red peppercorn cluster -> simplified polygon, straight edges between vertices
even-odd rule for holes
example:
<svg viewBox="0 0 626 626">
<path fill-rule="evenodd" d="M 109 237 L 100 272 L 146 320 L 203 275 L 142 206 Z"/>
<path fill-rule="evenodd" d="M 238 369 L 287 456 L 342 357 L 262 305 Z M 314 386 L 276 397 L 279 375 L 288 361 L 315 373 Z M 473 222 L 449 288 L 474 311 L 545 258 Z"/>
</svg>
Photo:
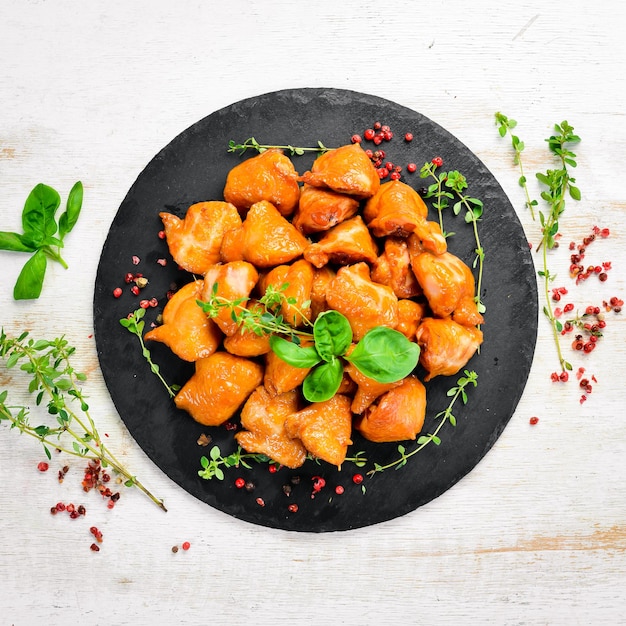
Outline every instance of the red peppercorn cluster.
<svg viewBox="0 0 626 626">
<path fill-rule="evenodd" d="M 76 519 L 79 517 L 86 515 L 86 509 L 82 504 L 77 507 L 72 503 L 66 504 L 62 502 L 59 502 L 51 508 L 50 511 L 53 516 L 61 512 L 66 512 L 71 519 Z"/>
<path fill-rule="evenodd" d="M 611 268 L 611 261 L 602 262 L 601 264 L 585 266 L 583 263 L 588 246 L 598 238 L 608 238 L 611 231 L 607 228 L 601 228 L 594 226 L 591 233 L 583 239 L 582 243 L 570 242 L 569 249 L 572 253 L 570 257 L 570 276 L 575 279 L 577 284 L 585 280 L 594 275 L 602 282 L 606 281 L 608 277 L 607 273 Z"/>
<path fill-rule="evenodd" d="M 351 139 L 352 143 L 357 143 L 361 144 L 365 141 L 374 143 L 374 149 L 364 149 L 367 155 L 374 165 L 381 180 L 389 178 L 391 180 L 399 180 L 402 175 L 403 167 L 390 161 L 385 161 L 386 155 L 386 151 L 378 146 L 393 139 L 394 134 L 390 127 L 377 120 L 373 125 L 365 130 L 362 136 L 359 134 L 352 135 Z M 403 136 L 405 142 L 410 143 L 414 138 L 413 132 L 405 132 Z M 414 162 L 406 165 L 407 172 L 413 173 L 417 171 L 417 166 Z"/>
<path fill-rule="evenodd" d="M 82 485 L 85 492 L 95 489 L 101 494 L 103 498 L 108 499 L 107 507 L 112 510 L 120 497 L 120 492 L 114 492 L 106 485 L 111 479 L 110 475 L 102 469 L 100 461 L 96 460 L 91 460 L 85 470 Z"/>
</svg>

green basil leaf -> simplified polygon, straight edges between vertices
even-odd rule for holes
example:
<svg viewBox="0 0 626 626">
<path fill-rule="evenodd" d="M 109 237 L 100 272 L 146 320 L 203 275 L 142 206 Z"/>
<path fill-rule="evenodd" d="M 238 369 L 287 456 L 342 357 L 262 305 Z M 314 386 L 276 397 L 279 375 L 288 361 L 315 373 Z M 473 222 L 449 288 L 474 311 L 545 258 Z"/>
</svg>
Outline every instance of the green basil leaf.
<svg viewBox="0 0 626 626">
<path fill-rule="evenodd" d="M 313 346 L 303 347 L 276 335 L 271 335 L 269 340 L 272 351 L 280 358 L 291 366 L 299 368 L 311 368 L 322 360 Z"/>
<path fill-rule="evenodd" d="M 310 402 L 322 402 L 328 400 L 334 396 L 340 387 L 343 377 L 343 365 L 340 359 L 334 358 L 331 360 L 323 363 L 314 368 L 303 381 L 302 389 L 304 397 Z"/>
<path fill-rule="evenodd" d="M 68 197 L 66 207 L 66 211 L 60 216 L 59 223 L 59 235 L 60 239 L 63 239 L 67 233 L 71 231 L 75 225 L 79 217 L 81 211 L 83 199 L 83 185 L 79 180 L 72 188 Z"/>
<path fill-rule="evenodd" d="M 398 381 L 411 373 L 416 366 L 419 358 L 420 350 L 418 345 L 405 337 L 402 333 L 387 327 L 380 326 L 369 330 L 347 358 L 362 374 L 382 383 L 389 383 Z"/>
<path fill-rule="evenodd" d="M 37 299 L 41 293 L 47 265 L 47 260 L 43 250 L 38 250 L 25 264 L 20 273 L 14 288 L 14 300 Z"/>
<path fill-rule="evenodd" d="M 0 250 L 24 252 L 32 252 L 36 250 L 36 246 L 32 246 L 23 240 L 21 235 L 11 232 L 0 232 Z"/>
<path fill-rule="evenodd" d="M 25 235 L 30 235 L 34 244 L 39 245 L 46 237 L 53 236 L 57 230 L 57 225 L 55 219 L 55 214 L 60 204 L 60 197 L 57 191 L 46 185 L 40 183 L 31 191 L 25 203 L 22 215 L 22 224 Z"/>
<path fill-rule="evenodd" d="M 351 344 L 353 335 L 349 322 L 345 316 L 338 312 L 333 310 L 329 310 L 320 314 L 317 318 L 314 324 L 313 331 L 315 346 L 318 354 L 326 361 L 331 361 L 334 357 L 343 355 L 347 351 Z"/>
</svg>

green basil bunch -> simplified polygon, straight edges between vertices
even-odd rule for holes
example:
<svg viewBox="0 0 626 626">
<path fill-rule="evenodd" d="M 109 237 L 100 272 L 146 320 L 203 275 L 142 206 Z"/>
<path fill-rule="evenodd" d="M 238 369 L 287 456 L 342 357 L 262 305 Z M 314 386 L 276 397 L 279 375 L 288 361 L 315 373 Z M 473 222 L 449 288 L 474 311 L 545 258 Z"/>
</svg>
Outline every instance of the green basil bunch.
<svg viewBox="0 0 626 626">
<path fill-rule="evenodd" d="M 55 216 L 60 204 L 60 196 L 56 190 L 41 183 L 35 186 L 27 198 L 22 213 L 22 234 L 0 231 L 0 250 L 33 253 L 22 269 L 15 285 L 13 295 L 16 300 L 38 298 L 41 292 L 46 271 L 48 258 L 60 263 L 65 268 L 69 267 L 59 253 L 65 237 L 75 226 L 81 211 L 83 198 L 83 186 L 79 180 L 72 188 L 67 200 L 66 210 L 60 217 L 57 224 Z"/>
<path fill-rule="evenodd" d="M 344 360 L 352 364 L 364 375 L 382 383 L 390 383 L 400 380 L 412 372 L 419 360 L 420 347 L 398 331 L 384 326 L 375 327 L 366 333 L 348 356 L 347 353 L 352 344 L 353 334 L 347 317 L 334 310 L 330 310 L 318 315 L 313 327 L 313 346 L 303 346 L 274 334 L 270 336 L 270 346 L 277 356 L 294 367 L 312 369 L 303 382 L 303 395 L 309 402 L 321 402 L 329 399 L 337 393 L 342 381 L 344 369 Z"/>
</svg>

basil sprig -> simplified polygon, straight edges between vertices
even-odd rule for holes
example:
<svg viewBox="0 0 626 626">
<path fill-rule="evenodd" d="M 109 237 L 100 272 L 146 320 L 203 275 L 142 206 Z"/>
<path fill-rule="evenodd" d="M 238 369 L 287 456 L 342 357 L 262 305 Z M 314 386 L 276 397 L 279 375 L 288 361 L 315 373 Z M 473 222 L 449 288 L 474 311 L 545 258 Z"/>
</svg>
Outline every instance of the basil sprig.
<svg viewBox="0 0 626 626">
<path fill-rule="evenodd" d="M 27 198 L 22 213 L 22 234 L 0 231 L 0 250 L 33 253 L 22 269 L 15 284 L 13 295 L 16 300 L 39 298 L 42 290 L 48 258 L 58 262 L 67 269 L 67 264 L 59 252 L 64 245 L 64 238 L 74 227 L 79 217 L 83 199 L 83 187 L 80 181 L 72 187 L 67 200 L 66 209 L 57 222 L 55 216 L 61 202 L 59 194 L 56 190 L 42 183 L 36 185 Z"/>
<path fill-rule="evenodd" d="M 364 375 L 382 383 L 388 383 L 400 380 L 411 373 L 416 366 L 419 358 L 420 350 L 418 345 L 396 330 L 382 326 L 376 327 L 367 332 L 351 352 L 347 354 L 352 344 L 353 334 L 348 319 L 338 311 L 330 310 L 319 315 L 314 324 L 313 331 L 314 344 L 310 346 L 303 346 L 274 334 L 270 336 L 270 346 L 277 356 L 294 367 L 303 368 L 312 368 L 303 383 L 303 394 L 309 402 L 322 402 L 331 398 L 337 393 L 342 381 L 344 370 L 343 360 L 350 362 Z"/>
</svg>

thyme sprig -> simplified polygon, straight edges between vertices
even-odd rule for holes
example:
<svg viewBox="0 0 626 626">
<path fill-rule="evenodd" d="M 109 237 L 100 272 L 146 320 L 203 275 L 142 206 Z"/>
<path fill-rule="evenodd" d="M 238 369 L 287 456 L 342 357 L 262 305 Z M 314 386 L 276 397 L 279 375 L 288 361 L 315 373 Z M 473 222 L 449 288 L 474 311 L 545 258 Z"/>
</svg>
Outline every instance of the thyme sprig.
<svg viewBox="0 0 626 626">
<path fill-rule="evenodd" d="M 280 145 L 260 144 L 254 137 L 250 137 L 242 143 L 237 143 L 233 140 L 230 140 L 228 150 L 229 153 L 239 152 L 239 154 L 243 154 L 248 150 L 253 150 L 261 153 L 273 148 L 278 148 L 286 151 L 290 156 L 300 156 L 308 152 L 312 152 L 322 154 L 332 149 L 327 147 L 319 140 L 316 147 L 298 147 L 290 145 Z"/>
<path fill-rule="evenodd" d="M 246 304 L 251 300 L 247 297 L 230 300 L 218 295 L 218 282 L 213 284 L 209 299 L 205 301 L 198 300 L 197 303 L 210 318 L 216 318 L 223 309 L 230 312 L 231 319 L 239 325 L 242 330 L 254 332 L 258 336 L 275 334 L 288 336 L 293 342 L 299 345 L 302 339 L 313 339 L 312 332 L 295 328 L 287 322 L 281 312 L 281 307 L 286 303 L 303 321 L 304 326 L 313 326 L 304 312 L 310 307 L 310 302 L 304 302 L 298 307 L 296 298 L 285 295 L 286 291 L 289 287 L 289 283 L 284 283 L 279 287 L 269 284 L 264 295 L 256 301 L 257 305 L 247 308 Z"/>
<path fill-rule="evenodd" d="M 0 391 L 0 421 L 7 421 L 11 427 L 40 441 L 47 457 L 51 459 L 51 449 L 75 456 L 99 461 L 103 467 L 110 467 L 125 479 L 126 487 L 136 486 L 162 509 L 166 510 L 162 500 L 157 498 L 133 475 L 120 463 L 102 439 L 92 417 L 80 384 L 86 380 L 86 375 L 74 369 L 70 360 L 75 350 L 64 337 L 47 340 L 33 340 L 26 331 L 16 338 L 11 338 L 2 330 L 0 334 L 0 355 L 7 369 L 18 368 L 31 377 L 28 387 L 28 392 L 35 395 L 36 406 L 46 405 L 47 413 L 57 421 L 53 426 L 42 424 L 35 426 L 31 424 L 29 407 L 8 404 L 8 390 Z"/>
<path fill-rule="evenodd" d="M 476 387 L 478 383 L 478 374 L 474 371 L 464 370 L 464 375 L 458 378 L 455 386 L 451 387 L 447 392 L 447 396 L 451 398 L 447 407 L 436 415 L 434 419 L 439 421 L 433 432 L 420 436 L 417 440 L 417 447 L 411 451 L 407 453 L 405 446 L 401 444 L 397 445 L 397 450 L 400 455 L 398 459 L 387 464 L 383 465 L 375 463 L 374 468 L 366 473 L 371 476 L 391 468 L 399 469 L 407 464 L 408 460 L 422 450 L 428 445 L 432 443 L 438 446 L 442 443 L 438 433 L 448 421 L 454 428 L 456 425 L 456 418 L 452 411 L 457 401 L 460 400 L 463 405 L 467 404 L 468 398 L 466 388 L 470 386 Z"/>
<path fill-rule="evenodd" d="M 151 370 L 163 384 L 172 399 L 180 388 L 180 385 L 172 385 L 168 384 L 161 374 L 159 366 L 152 360 L 150 351 L 145 345 L 143 338 L 143 331 L 145 323 L 143 319 L 145 315 L 145 309 L 139 308 L 126 317 L 119 320 L 121 325 L 138 338 L 142 350 L 142 354 L 148 363 Z"/>
<path fill-rule="evenodd" d="M 544 173 L 537 173 L 536 178 L 547 188 L 541 193 L 541 197 L 546 203 L 550 212 L 539 211 L 539 217 L 542 230 L 542 238 L 538 248 L 542 250 L 542 269 L 537 274 L 543 278 L 545 305 L 543 310 L 551 326 L 561 370 L 572 370 L 572 366 L 563 356 L 560 344 L 560 331 L 563 325 L 555 318 L 550 296 L 550 285 L 554 280 L 556 276 L 549 271 L 548 264 L 548 250 L 555 248 L 557 244 L 557 235 L 559 231 L 559 220 L 565 209 L 567 196 L 578 202 L 582 197 L 579 188 L 574 185 L 576 179 L 571 177 L 569 168 L 577 167 L 576 154 L 570 150 L 568 146 L 580 142 L 580 137 L 574 134 L 574 129 L 566 120 L 554 126 L 555 133 L 547 139 L 549 149 L 557 158 L 560 162 L 561 167 L 557 169 L 549 169 Z"/>
<path fill-rule="evenodd" d="M 556 169 L 548 169 L 545 173 L 537 172 L 535 177 L 545 188 L 540 194 L 547 206 L 547 212 L 539 209 L 539 219 L 541 227 L 541 240 L 536 249 L 542 253 L 542 269 L 538 271 L 538 276 L 542 278 L 545 303 L 543 311 L 551 327 L 561 371 L 572 370 L 572 365 L 564 358 L 560 343 L 560 334 L 563 327 L 561 322 L 555 317 L 550 296 L 550 286 L 557 276 L 549 270 L 548 259 L 548 251 L 558 246 L 559 221 L 565 209 L 568 196 L 578 202 L 581 198 L 581 193 L 578 187 L 573 184 L 577 181 L 570 175 L 570 168 L 577 167 L 576 154 L 569 148 L 573 144 L 577 144 L 582 140 L 574 132 L 574 128 L 566 121 L 554 125 L 554 133 L 546 139 L 549 150 L 558 160 L 560 167 Z M 511 119 L 500 113 L 496 113 L 496 119 L 501 124 L 508 119 L 504 134 L 511 128 Z M 517 143 L 516 157 L 521 168 L 521 151 Z M 499 131 L 503 137 L 502 124 Z"/>
<path fill-rule="evenodd" d="M 202 468 L 198 471 L 198 476 L 206 480 L 211 480 L 215 478 L 220 481 L 225 479 L 224 469 L 243 467 L 247 469 L 253 469 L 249 462 L 266 463 L 279 467 L 281 465 L 266 455 L 258 453 L 247 453 L 239 445 L 234 452 L 224 457 L 218 445 L 214 445 L 211 449 L 208 457 L 204 455 L 200 458 L 200 463 Z M 354 456 L 346 457 L 343 461 L 352 463 L 357 467 L 362 467 L 366 465 L 367 461 L 363 451 L 357 451 Z M 308 453 L 307 460 L 319 463 L 319 459 Z"/>
<path fill-rule="evenodd" d="M 454 170 L 446 172 L 442 171 L 438 172 L 443 162 L 438 156 L 431 161 L 424 164 L 420 171 L 420 178 L 432 178 L 435 182 L 428 187 L 425 198 L 435 197 L 436 199 L 433 205 L 437 210 L 439 215 L 439 224 L 444 236 L 448 237 L 455 233 L 446 233 L 443 224 L 442 211 L 450 207 L 450 201 L 457 200 L 452 205 L 453 214 L 458 215 L 465 209 L 464 221 L 472 226 L 476 246 L 473 267 L 477 272 L 475 302 L 480 313 L 484 313 L 486 308 L 480 297 L 482 289 L 482 281 L 485 256 L 485 252 L 480 239 L 478 225 L 483 213 L 484 206 L 481 200 L 466 193 L 468 186 L 467 179 L 461 172 Z"/>
<path fill-rule="evenodd" d="M 531 198 L 527 183 L 527 178 L 525 174 L 524 167 L 521 155 L 525 147 L 524 142 L 516 135 L 512 131 L 517 127 L 517 121 L 508 117 L 500 112 L 496 112 L 495 115 L 496 122 L 500 136 L 504 138 L 507 134 L 510 136 L 512 147 L 515 153 L 514 160 L 514 164 L 518 166 L 520 174 L 518 181 L 519 185 L 523 188 L 526 199 L 526 207 L 529 209 L 533 222 L 536 218 L 534 208 L 538 205 L 538 201 Z"/>
</svg>

